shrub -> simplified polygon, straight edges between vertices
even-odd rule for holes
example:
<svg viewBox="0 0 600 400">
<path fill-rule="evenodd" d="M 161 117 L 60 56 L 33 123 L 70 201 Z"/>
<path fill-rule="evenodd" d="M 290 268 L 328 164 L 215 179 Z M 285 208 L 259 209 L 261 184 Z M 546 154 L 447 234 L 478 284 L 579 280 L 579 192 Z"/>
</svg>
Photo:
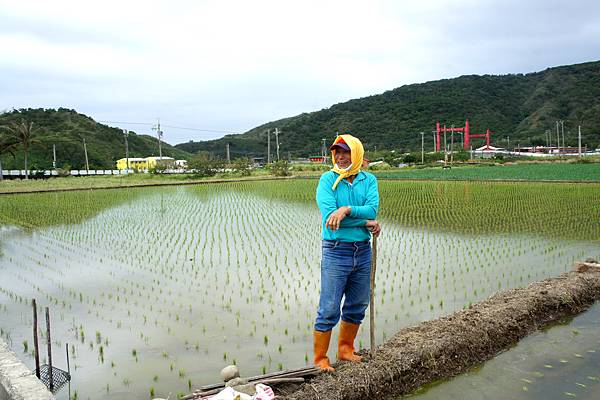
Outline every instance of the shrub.
<svg viewBox="0 0 600 400">
<path fill-rule="evenodd" d="M 189 163 L 190 169 L 192 170 L 195 177 L 208 177 L 216 175 L 217 172 L 223 172 L 225 165 L 223 161 L 219 159 L 206 157 L 205 155 L 201 155 L 193 158 Z"/>
<path fill-rule="evenodd" d="M 252 173 L 252 164 L 249 158 L 237 158 L 233 161 L 232 165 L 232 169 L 236 172 L 237 172 L 242 176 L 250 176 Z"/>
<path fill-rule="evenodd" d="M 285 160 L 281 160 L 272 163 L 267 166 L 269 167 L 267 167 L 272 175 L 277 176 L 288 176 L 290 175 L 289 168 L 289 163 Z"/>
</svg>

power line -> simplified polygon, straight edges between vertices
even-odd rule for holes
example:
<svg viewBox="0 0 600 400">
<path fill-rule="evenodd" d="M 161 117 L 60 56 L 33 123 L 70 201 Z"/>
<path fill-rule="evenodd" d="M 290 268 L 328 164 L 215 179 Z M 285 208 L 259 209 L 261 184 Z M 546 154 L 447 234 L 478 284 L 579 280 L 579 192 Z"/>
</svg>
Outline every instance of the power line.
<svg viewBox="0 0 600 400">
<path fill-rule="evenodd" d="M 239 134 L 238 132 L 234 132 L 230 130 L 205 129 L 199 128 L 185 127 L 166 125 L 163 124 L 162 126 L 168 128 L 185 130 L 205 132 L 223 133 L 228 134 Z M 135 125 L 139 125 L 153 126 L 157 125 L 152 123 L 138 122 L 116 121 L 96 121 L 100 123 L 111 124 L 118 124 Z"/>
</svg>

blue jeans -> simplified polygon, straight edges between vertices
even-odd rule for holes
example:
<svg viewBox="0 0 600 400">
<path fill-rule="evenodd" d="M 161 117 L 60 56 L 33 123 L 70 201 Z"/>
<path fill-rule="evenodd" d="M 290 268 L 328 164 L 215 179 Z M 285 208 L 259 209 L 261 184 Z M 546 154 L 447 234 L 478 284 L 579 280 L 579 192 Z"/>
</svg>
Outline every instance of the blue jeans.
<svg viewBox="0 0 600 400">
<path fill-rule="evenodd" d="M 321 278 L 321 288 L 319 304 L 315 326 L 315 330 L 324 332 L 333 329 L 340 319 L 340 314 L 343 321 L 356 324 L 360 324 L 364 318 L 366 309 L 369 303 L 370 291 L 371 247 L 369 241 L 357 242 L 344 242 L 323 240 L 322 245 Z M 340 312 L 342 297 L 344 297 L 343 305 Z"/>
</svg>

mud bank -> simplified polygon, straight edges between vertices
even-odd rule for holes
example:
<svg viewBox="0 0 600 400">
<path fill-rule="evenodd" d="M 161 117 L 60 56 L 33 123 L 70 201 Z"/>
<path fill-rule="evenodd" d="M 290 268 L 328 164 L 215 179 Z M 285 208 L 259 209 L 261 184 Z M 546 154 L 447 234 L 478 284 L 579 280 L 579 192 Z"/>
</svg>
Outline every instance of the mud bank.
<svg viewBox="0 0 600 400">
<path fill-rule="evenodd" d="M 364 353 L 364 363 L 338 363 L 334 374 L 321 374 L 304 384 L 276 387 L 278 399 L 296 400 L 317 399 L 345 400 L 370 398 L 377 399 L 389 399 L 408 393 L 429 382 L 457 375 L 507 349 L 529 334 L 563 317 L 578 314 L 590 307 L 600 296 L 600 268 L 591 268 L 584 272 L 569 272 L 556 277 L 533 283 L 526 287 L 501 292 L 469 308 L 444 317 L 401 330 L 370 354 Z"/>
</svg>

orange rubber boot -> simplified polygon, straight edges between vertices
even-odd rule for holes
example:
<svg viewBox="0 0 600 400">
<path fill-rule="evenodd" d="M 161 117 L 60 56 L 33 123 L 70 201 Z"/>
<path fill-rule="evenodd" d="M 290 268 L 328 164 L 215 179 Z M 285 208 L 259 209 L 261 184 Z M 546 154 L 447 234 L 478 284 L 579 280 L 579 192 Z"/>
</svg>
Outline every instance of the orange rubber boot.
<svg viewBox="0 0 600 400">
<path fill-rule="evenodd" d="M 315 366 L 319 367 L 323 372 L 331 372 L 335 371 L 333 367 L 331 367 L 327 354 L 328 349 L 330 341 L 332 331 L 331 330 L 324 332 L 319 331 L 315 330 L 313 335 L 314 339 L 314 362 Z"/>
<path fill-rule="evenodd" d="M 363 357 L 354 354 L 354 343 L 360 324 L 355 324 L 343 321 L 342 320 L 341 324 L 338 343 L 338 359 L 343 360 L 357 362 L 361 361 Z"/>
</svg>

